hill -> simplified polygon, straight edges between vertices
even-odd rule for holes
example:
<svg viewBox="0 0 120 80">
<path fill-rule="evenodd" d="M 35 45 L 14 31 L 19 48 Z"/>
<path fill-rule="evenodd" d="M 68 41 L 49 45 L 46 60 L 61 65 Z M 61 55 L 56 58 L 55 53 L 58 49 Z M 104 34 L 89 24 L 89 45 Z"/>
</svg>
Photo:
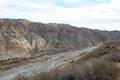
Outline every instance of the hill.
<svg viewBox="0 0 120 80">
<path fill-rule="evenodd" d="M 49 52 L 53 53 L 60 52 L 71 49 L 82 49 L 87 47 L 94 46 L 98 44 L 103 43 L 114 41 L 119 41 L 120 39 L 120 32 L 118 31 L 105 31 L 95 30 L 84 28 L 80 28 L 66 24 L 49 23 L 47 24 L 36 22 L 32 22 L 28 20 L 20 19 L 0 19 L 0 56 L 1 54 L 0 59 L 18 58 L 23 57 L 29 57 L 32 55 L 38 55 L 43 53 L 41 52 Z"/>
</svg>

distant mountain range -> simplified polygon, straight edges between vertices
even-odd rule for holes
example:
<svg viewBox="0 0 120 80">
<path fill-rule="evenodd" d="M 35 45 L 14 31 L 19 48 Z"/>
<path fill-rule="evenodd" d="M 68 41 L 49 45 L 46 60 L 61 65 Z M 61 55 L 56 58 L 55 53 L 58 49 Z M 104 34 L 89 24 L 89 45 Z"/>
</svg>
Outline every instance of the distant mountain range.
<svg viewBox="0 0 120 80">
<path fill-rule="evenodd" d="M 119 41 L 120 39 L 120 31 L 108 31 L 94 30 L 86 28 L 80 28 L 66 24 L 49 23 L 47 24 L 36 22 L 32 22 L 28 20 L 20 19 L 0 19 L 0 56 L 1 54 L 0 59 L 4 59 L 22 57 L 28 57 L 35 54 L 36 53 L 40 53 L 46 51 L 57 50 L 64 49 L 68 50 L 69 49 L 80 49 L 93 46 L 98 44 L 101 43 L 109 42 L 114 41 Z"/>
</svg>

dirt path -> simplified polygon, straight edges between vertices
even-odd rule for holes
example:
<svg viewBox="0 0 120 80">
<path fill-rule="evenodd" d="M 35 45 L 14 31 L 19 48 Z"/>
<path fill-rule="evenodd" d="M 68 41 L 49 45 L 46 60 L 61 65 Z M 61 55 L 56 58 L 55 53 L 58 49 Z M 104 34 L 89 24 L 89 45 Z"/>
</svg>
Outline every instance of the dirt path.
<svg viewBox="0 0 120 80">
<path fill-rule="evenodd" d="M 39 62 L 40 58 L 34 59 L 34 63 L 30 63 L 23 65 L 20 66 L 6 71 L 0 72 L 0 80 L 10 80 L 16 76 L 20 74 L 27 76 L 32 75 L 35 71 L 36 73 L 39 72 L 46 72 L 51 70 L 59 66 L 67 63 L 71 61 L 71 60 L 75 60 L 79 59 L 81 54 L 85 52 L 89 52 L 95 49 L 97 46 L 93 47 L 87 48 L 83 50 L 78 50 L 73 52 L 69 52 L 61 53 L 53 55 L 46 55 L 46 60 L 41 62 L 40 60 Z"/>
</svg>

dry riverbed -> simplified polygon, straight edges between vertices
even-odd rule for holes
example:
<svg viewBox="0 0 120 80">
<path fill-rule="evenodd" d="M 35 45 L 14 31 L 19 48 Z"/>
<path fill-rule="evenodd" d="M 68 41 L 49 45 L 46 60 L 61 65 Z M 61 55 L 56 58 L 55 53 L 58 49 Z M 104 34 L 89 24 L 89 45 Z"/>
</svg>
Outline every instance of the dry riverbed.
<svg viewBox="0 0 120 80">
<path fill-rule="evenodd" d="M 39 57 L 32 59 L 31 59 L 27 61 L 26 59 L 26 63 L 25 61 L 23 65 L 23 63 L 18 66 L 11 67 L 11 68 L 4 71 L 1 71 L 0 74 L 0 80 L 11 80 L 18 75 L 23 74 L 21 75 L 28 76 L 33 75 L 34 72 L 38 73 L 42 72 L 46 72 L 56 68 L 59 66 L 66 64 L 70 62 L 78 59 L 84 54 L 81 53 L 85 53 L 90 52 L 99 46 L 94 46 L 96 47 L 91 47 L 81 50 L 66 52 L 57 54 L 49 55 L 44 55 L 43 57 Z"/>
</svg>

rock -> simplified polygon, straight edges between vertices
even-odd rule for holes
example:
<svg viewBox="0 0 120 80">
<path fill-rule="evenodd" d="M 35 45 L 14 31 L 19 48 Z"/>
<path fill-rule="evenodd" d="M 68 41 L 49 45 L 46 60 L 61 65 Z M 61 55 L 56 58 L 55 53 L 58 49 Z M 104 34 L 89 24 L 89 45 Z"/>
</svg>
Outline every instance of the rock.
<svg viewBox="0 0 120 80">
<path fill-rule="evenodd" d="M 57 49 L 80 49 L 96 45 L 100 43 L 102 43 L 114 41 L 119 41 L 120 39 L 120 31 L 106 31 L 94 30 L 86 28 L 80 28 L 66 24 L 49 23 L 47 24 L 40 23 L 28 21 L 29 20 L 19 19 L 0 19 L 0 54 L 2 55 L 5 54 L 10 55 L 14 54 L 13 57 L 15 54 L 20 56 L 21 58 L 20 53 L 22 56 L 24 52 L 24 55 L 28 55 L 30 56 L 31 54 L 38 53 L 42 51 L 52 50 Z M 32 52 L 34 53 L 31 53 Z"/>
</svg>

